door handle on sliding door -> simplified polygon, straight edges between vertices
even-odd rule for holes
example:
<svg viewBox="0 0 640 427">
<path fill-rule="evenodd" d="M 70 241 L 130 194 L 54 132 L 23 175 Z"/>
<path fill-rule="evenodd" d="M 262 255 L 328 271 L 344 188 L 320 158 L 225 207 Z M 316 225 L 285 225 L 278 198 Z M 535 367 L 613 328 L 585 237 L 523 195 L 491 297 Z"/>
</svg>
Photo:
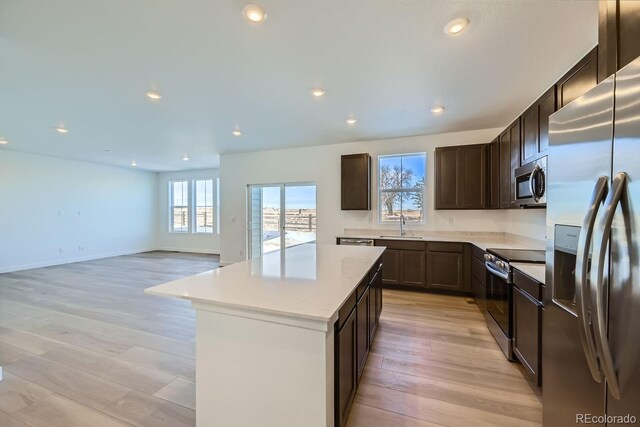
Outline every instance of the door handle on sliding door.
<svg viewBox="0 0 640 427">
<path fill-rule="evenodd" d="M 603 209 L 604 215 L 598 224 L 596 238 L 594 244 L 594 255 L 591 273 L 591 282 L 595 284 L 595 295 L 596 315 L 594 319 L 596 344 L 602 367 L 610 393 L 615 399 L 620 399 L 620 389 L 607 335 L 607 313 L 605 305 L 605 270 L 607 249 L 610 243 L 611 228 L 617 207 L 621 200 L 626 184 L 626 173 L 619 173 L 613 180 L 611 190 L 607 198 Z"/>
<path fill-rule="evenodd" d="M 599 383 L 601 382 L 601 374 L 596 352 L 596 347 L 593 334 L 589 325 L 590 311 L 589 313 L 590 301 L 589 283 L 588 280 L 589 251 L 591 244 L 596 217 L 600 207 L 607 194 L 607 188 L 608 178 L 605 176 L 600 176 L 596 182 L 591 198 L 589 208 L 584 218 L 580 232 L 577 248 L 576 261 L 575 287 L 577 311 L 581 341 L 590 372 L 594 380 Z"/>
</svg>

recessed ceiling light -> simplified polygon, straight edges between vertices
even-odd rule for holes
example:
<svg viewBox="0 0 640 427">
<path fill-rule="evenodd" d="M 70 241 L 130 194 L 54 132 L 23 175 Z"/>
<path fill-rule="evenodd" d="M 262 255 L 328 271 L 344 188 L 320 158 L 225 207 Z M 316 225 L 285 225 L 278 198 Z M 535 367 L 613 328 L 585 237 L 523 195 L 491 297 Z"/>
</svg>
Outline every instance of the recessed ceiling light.
<svg viewBox="0 0 640 427">
<path fill-rule="evenodd" d="M 130 165 L 133 167 L 136 167 L 137 166 L 137 162 L 134 160 L 133 159 Z"/>
<path fill-rule="evenodd" d="M 260 6 L 253 4 L 249 4 L 244 7 L 242 11 L 245 18 L 251 22 L 256 23 L 261 23 L 265 21 L 267 17 L 265 10 Z"/>
<path fill-rule="evenodd" d="M 455 35 L 459 34 L 465 30 L 469 23 L 469 18 L 456 18 L 449 22 L 444 28 L 445 33 L 451 35 Z"/>
<path fill-rule="evenodd" d="M 184 161 L 189 161 L 189 158 L 187 154 L 183 154 L 182 159 Z"/>
<path fill-rule="evenodd" d="M 436 114 L 441 113 L 446 109 L 442 106 L 437 106 L 432 108 L 431 107 L 431 112 Z"/>
<path fill-rule="evenodd" d="M 62 124 L 61 124 L 55 128 L 57 132 L 61 133 L 62 134 L 66 134 L 70 131 Z"/>
<path fill-rule="evenodd" d="M 325 95 L 326 93 L 326 91 L 320 88 L 316 88 L 311 90 L 311 94 L 315 97 L 321 97 Z"/>
<path fill-rule="evenodd" d="M 158 100 L 162 99 L 162 96 L 156 91 L 149 91 L 145 93 L 147 97 L 152 100 Z"/>
<path fill-rule="evenodd" d="M 5 139 L 1 137 L 0 138 L 0 145 L 4 145 L 8 144 L 8 141 Z"/>
<path fill-rule="evenodd" d="M 235 130 L 231 133 L 235 136 L 241 136 L 242 134 L 243 133 L 239 130 L 237 129 Z"/>
<path fill-rule="evenodd" d="M 357 123 L 357 119 L 353 118 L 348 118 L 346 121 L 347 124 L 351 126 L 356 124 Z"/>
</svg>

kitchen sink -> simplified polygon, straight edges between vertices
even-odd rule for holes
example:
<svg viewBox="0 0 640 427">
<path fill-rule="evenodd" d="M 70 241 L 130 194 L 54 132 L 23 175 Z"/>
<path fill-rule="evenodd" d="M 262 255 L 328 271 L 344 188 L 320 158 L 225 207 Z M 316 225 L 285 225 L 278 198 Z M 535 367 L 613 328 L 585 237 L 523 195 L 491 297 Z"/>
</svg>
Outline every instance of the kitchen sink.
<svg viewBox="0 0 640 427">
<path fill-rule="evenodd" d="M 380 238 L 385 238 L 404 239 L 417 240 L 421 240 L 424 238 L 417 236 L 408 236 L 388 235 L 381 235 Z"/>
</svg>

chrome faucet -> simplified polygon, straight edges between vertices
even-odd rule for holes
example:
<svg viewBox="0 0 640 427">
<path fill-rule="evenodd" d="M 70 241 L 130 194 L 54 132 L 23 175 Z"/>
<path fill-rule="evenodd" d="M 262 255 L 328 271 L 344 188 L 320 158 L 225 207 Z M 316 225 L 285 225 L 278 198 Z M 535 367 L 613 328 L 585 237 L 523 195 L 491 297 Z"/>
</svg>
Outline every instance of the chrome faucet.
<svg viewBox="0 0 640 427">
<path fill-rule="evenodd" d="M 406 232 L 404 231 L 404 227 L 406 224 L 405 218 L 403 214 L 401 214 L 400 217 L 400 237 L 405 236 Z"/>
</svg>

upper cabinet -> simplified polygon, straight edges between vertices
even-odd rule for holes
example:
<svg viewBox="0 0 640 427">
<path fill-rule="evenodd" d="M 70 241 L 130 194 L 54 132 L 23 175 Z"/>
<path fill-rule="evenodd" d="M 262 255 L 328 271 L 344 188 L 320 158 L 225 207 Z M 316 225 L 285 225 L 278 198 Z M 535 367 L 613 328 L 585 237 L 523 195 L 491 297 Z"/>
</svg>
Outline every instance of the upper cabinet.
<svg viewBox="0 0 640 427">
<path fill-rule="evenodd" d="M 556 111 L 556 86 L 554 85 L 531 106 L 521 116 L 522 137 L 521 150 L 521 163 L 525 164 L 535 160 L 541 157 L 545 154 L 549 144 L 549 116 Z"/>
<path fill-rule="evenodd" d="M 371 156 L 367 153 L 356 154 L 344 155 L 341 158 L 341 210 L 371 210 Z"/>
<path fill-rule="evenodd" d="M 640 2 L 636 1 L 610 0 L 606 1 L 600 1 L 599 16 L 598 72 L 599 81 L 602 81 L 628 64 L 640 55 Z"/>
<path fill-rule="evenodd" d="M 521 165 L 520 160 L 520 145 L 521 139 L 520 130 L 521 132 L 520 118 L 518 118 L 499 136 L 500 154 L 500 208 L 504 209 L 516 207 L 515 200 L 514 171 Z"/>
<path fill-rule="evenodd" d="M 558 110 L 582 95 L 598 84 L 598 49 L 597 47 L 592 50 L 556 83 L 557 91 L 557 102 Z"/>
<path fill-rule="evenodd" d="M 499 139 L 497 138 L 488 145 L 488 167 L 487 171 L 488 175 L 487 177 L 488 181 L 488 208 L 493 209 L 500 209 L 500 148 Z"/>
<path fill-rule="evenodd" d="M 438 147 L 435 151 L 435 209 L 484 209 L 488 207 L 488 166 L 488 144 L 445 147 Z"/>
</svg>

